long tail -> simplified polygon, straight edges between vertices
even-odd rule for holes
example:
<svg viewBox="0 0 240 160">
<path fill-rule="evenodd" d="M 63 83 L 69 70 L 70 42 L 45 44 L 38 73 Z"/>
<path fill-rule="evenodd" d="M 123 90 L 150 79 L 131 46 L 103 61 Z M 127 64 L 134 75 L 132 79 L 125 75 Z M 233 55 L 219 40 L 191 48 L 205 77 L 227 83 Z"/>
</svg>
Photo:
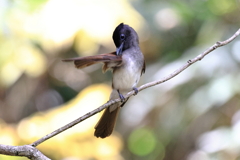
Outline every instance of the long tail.
<svg viewBox="0 0 240 160">
<path fill-rule="evenodd" d="M 98 122 L 95 127 L 95 131 L 94 134 L 98 139 L 98 137 L 105 138 L 111 135 L 115 126 L 117 117 L 119 112 L 120 108 L 122 108 L 126 102 L 127 102 L 128 98 L 123 102 L 119 102 L 114 104 L 106 109 L 105 110 L 102 116 Z M 110 96 L 110 100 L 112 100 L 118 98 L 119 98 L 119 94 L 118 94 L 117 90 L 113 89 L 113 90 Z"/>
<path fill-rule="evenodd" d="M 110 111 L 110 107 L 106 109 L 105 110 L 102 116 L 98 122 L 95 127 L 95 131 L 94 134 L 98 139 L 98 137 L 105 138 L 111 135 L 113 131 L 116 121 L 120 108 L 120 106 L 118 107 L 114 110 L 111 113 Z"/>
</svg>

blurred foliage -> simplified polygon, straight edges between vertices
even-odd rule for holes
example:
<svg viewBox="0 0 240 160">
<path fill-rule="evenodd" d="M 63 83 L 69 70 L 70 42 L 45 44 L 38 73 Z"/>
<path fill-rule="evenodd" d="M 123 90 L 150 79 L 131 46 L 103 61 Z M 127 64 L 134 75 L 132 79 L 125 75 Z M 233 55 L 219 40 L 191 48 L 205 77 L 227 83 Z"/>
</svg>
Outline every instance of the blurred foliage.
<svg viewBox="0 0 240 160">
<path fill-rule="evenodd" d="M 147 69 L 141 80 L 141 84 L 162 78 L 175 70 L 188 60 L 198 55 L 217 41 L 224 40 L 231 36 L 240 26 L 240 0 L 202 0 L 198 1 L 188 0 L 160 0 L 145 0 L 135 1 L 117 0 L 113 1 L 83 0 L 24 0 L 20 1 L 0 0 L 0 144 L 21 145 L 30 143 L 96 108 L 107 101 L 111 90 L 111 73 L 102 74 L 100 65 L 93 66 L 79 71 L 70 63 L 64 63 L 60 60 L 67 57 L 85 56 L 114 51 L 115 47 L 111 39 L 112 33 L 116 26 L 122 22 L 130 25 L 138 32 L 140 39 L 140 46 L 146 58 Z M 41 151 L 52 159 L 117 159 L 125 159 L 192 160 L 235 160 L 240 159 L 240 73 L 240 39 L 238 38 L 230 44 L 218 49 L 207 56 L 201 61 L 195 64 L 173 79 L 163 84 L 148 89 L 131 98 L 121 111 L 114 134 L 105 139 L 98 139 L 93 136 L 94 126 L 101 114 L 92 117 L 38 146 Z M 0 160 L 19 159 L 23 158 L 6 156 L 0 155 Z"/>
</svg>

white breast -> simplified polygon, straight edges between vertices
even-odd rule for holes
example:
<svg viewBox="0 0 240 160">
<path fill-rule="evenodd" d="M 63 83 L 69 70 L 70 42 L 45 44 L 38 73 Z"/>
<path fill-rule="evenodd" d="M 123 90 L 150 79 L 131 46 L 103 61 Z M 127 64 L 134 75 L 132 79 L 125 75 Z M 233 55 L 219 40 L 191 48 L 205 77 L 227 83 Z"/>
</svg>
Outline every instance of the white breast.
<svg viewBox="0 0 240 160">
<path fill-rule="evenodd" d="M 113 74 L 113 88 L 120 91 L 120 93 L 124 93 L 128 92 L 134 88 L 132 87 L 136 87 L 139 81 L 141 75 L 141 71 L 142 69 L 140 66 L 142 65 L 137 64 L 136 59 L 135 60 L 134 56 L 130 56 L 126 54 L 123 54 L 122 58 L 123 62 L 123 65 L 120 67 L 115 69 L 114 73 Z"/>
</svg>

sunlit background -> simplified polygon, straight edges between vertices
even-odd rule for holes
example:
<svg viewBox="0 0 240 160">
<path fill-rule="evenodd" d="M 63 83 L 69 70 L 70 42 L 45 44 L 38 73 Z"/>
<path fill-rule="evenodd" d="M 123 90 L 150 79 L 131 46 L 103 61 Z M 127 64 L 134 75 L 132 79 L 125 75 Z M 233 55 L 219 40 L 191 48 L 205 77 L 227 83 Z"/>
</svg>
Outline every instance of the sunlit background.
<svg viewBox="0 0 240 160">
<path fill-rule="evenodd" d="M 60 127 L 98 107 L 108 100 L 111 89 L 111 72 L 102 75 L 101 65 L 92 66 L 82 70 L 76 69 L 72 63 L 63 63 L 61 59 L 80 56 L 85 56 L 111 52 L 116 50 L 111 37 L 113 31 L 118 24 L 122 22 L 131 26 L 138 32 L 140 39 L 140 46 L 145 57 L 147 68 L 139 85 L 162 78 L 174 71 L 190 59 L 196 56 L 218 41 L 227 39 L 240 27 L 240 0 L 174 0 L 170 1 L 160 0 L 63 0 L 0 0 L 0 144 L 19 145 L 29 144 Z M 240 160 L 240 37 L 230 44 L 218 49 L 173 79 L 161 85 L 144 90 L 136 96 L 131 98 L 121 110 L 114 133 L 106 139 L 98 139 L 93 136 L 94 127 L 101 114 L 96 115 L 59 135 L 41 144 L 37 148 L 50 158 L 56 160 Z M 13 157 L 0 155 L 0 160 L 15 160 L 27 158 Z"/>
</svg>

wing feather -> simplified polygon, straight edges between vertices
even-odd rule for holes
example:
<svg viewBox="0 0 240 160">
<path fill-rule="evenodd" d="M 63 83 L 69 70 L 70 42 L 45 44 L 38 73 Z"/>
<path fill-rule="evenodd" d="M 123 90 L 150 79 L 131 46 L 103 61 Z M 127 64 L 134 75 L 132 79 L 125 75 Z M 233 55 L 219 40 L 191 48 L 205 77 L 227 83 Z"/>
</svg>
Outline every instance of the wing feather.
<svg viewBox="0 0 240 160">
<path fill-rule="evenodd" d="M 74 61 L 75 67 L 80 69 L 83 68 L 84 68 L 91 65 L 99 63 L 105 63 L 104 67 L 104 71 L 108 69 L 106 64 L 110 62 L 117 62 L 121 63 L 122 59 L 121 56 L 117 56 L 116 53 L 117 52 L 111 52 L 113 53 L 102 54 L 91 56 L 83 57 L 71 58 L 62 60 L 62 61 L 67 62 L 69 62 Z"/>
</svg>

